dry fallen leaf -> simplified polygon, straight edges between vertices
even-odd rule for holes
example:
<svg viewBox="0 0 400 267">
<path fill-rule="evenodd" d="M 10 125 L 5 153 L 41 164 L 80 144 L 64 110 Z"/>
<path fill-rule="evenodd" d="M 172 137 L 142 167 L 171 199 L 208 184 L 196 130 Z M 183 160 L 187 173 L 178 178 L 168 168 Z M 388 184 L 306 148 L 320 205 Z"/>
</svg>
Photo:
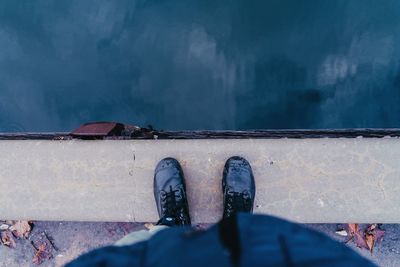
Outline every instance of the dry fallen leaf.
<svg viewBox="0 0 400 267">
<path fill-rule="evenodd" d="M 10 229 L 14 235 L 18 238 L 27 238 L 29 235 L 31 230 L 31 226 L 29 222 L 27 221 L 15 221 L 13 225 L 11 225 Z"/>
<path fill-rule="evenodd" d="M 16 244 L 13 236 L 10 231 L 4 231 L 0 233 L 1 241 L 4 245 L 9 247 L 11 248 L 15 248 Z"/>
<path fill-rule="evenodd" d="M 38 265 L 42 263 L 44 260 L 52 258 L 51 257 L 51 253 L 47 251 L 47 247 L 46 243 L 42 243 L 38 248 L 36 251 L 36 252 L 32 261 L 33 263 Z"/>
<path fill-rule="evenodd" d="M 366 233 L 365 237 L 365 241 L 367 245 L 367 246 L 371 253 L 372 253 L 375 243 L 375 240 L 374 235 Z"/>
<path fill-rule="evenodd" d="M 348 234 L 351 237 L 347 241 L 353 240 L 357 247 L 367 249 L 372 253 L 373 250 L 377 242 L 381 241 L 384 235 L 385 231 L 381 229 L 380 229 L 378 224 L 371 224 L 367 227 L 366 227 L 364 231 L 361 231 L 358 224 L 347 224 L 346 230 Z"/>
<path fill-rule="evenodd" d="M 385 231 L 381 229 L 377 228 L 376 228 L 374 232 L 374 235 L 376 242 L 380 242 L 382 240 L 385 233 Z"/>
<path fill-rule="evenodd" d="M 385 231 L 379 228 L 377 224 L 372 224 L 368 226 L 365 231 L 365 240 L 371 253 L 372 253 L 374 247 L 376 243 L 381 241 L 384 235 Z"/>
<path fill-rule="evenodd" d="M 366 231 L 372 231 L 376 229 L 377 225 L 378 224 L 370 224 L 366 229 Z"/>
<path fill-rule="evenodd" d="M 145 225 L 144 225 L 146 229 L 150 230 L 150 229 L 154 227 L 154 224 L 152 223 L 145 223 Z"/>
<path fill-rule="evenodd" d="M 379 228 L 380 227 L 376 224 L 372 224 L 368 226 L 365 232 L 369 234 L 370 234 L 374 235 L 375 241 L 379 242 L 383 238 L 385 231 Z"/>
<path fill-rule="evenodd" d="M 359 224 L 347 224 L 347 231 L 350 238 L 348 241 L 353 240 L 357 247 L 361 248 L 365 248 L 368 249 L 368 247 L 365 240 L 363 235 L 361 233 L 359 228 Z"/>
<path fill-rule="evenodd" d="M 354 235 L 354 241 L 357 247 L 362 248 L 368 249 L 368 247 L 366 241 L 360 232 L 359 232 Z"/>
<path fill-rule="evenodd" d="M 348 231 L 349 235 L 355 235 L 353 234 L 357 232 L 359 227 L 358 224 L 347 224 Z"/>
</svg>

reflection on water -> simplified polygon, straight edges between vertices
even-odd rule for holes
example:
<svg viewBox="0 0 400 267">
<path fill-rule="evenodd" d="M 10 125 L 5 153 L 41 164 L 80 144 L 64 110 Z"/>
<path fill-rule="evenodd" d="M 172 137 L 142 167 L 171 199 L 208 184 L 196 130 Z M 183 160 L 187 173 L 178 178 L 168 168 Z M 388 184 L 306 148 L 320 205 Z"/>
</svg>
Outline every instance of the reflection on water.
<svg viewBox="0 0 400 267">
<path fill-rule="evenodd" d="M 400 14 L 400 1 L 348 0 L 325 1 L 315 0 L 262 0 L 256 1 L 238 0 L 226 1 L 204 0 L 120 0 L 22 1 L 6 0 L 0 3 L 0 131 L 68 131 L 85 121 L 114 120 L 141 125 L 151 124 L 161 129 L 210 129 L 396 127 L 400 127 Z"/>
</svg>

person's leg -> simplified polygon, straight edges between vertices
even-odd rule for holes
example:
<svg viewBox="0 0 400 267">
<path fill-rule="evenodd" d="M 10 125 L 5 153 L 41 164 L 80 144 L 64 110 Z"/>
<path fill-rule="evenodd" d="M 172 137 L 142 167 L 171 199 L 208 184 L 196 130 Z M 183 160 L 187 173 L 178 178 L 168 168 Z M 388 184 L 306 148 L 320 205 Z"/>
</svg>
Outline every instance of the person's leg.
<svg viewBox="0 0 400 267">
<path fill-rule="evenodd" d="M 172 158 L 165 158 L 159 162 L 155 169 L 154 182 L 154 196 L 159 216 L 159 220 L 156 226 L 152 227 L 149 231 L 143 230 L 131 233 L 115 243 L 116 246 L 120 246 L 131 245 L 138 242 L 145 241 L 159 231 L 169 227 L 190 225 L 191 223 L 186 194 L 186 189 L 183 171 L 178 161 Z"/>
<path fill-rule="evenodd" d="M 236 214 L 240 212 L 245 212 L 252 213 L 255 195 L 255 182 L 251 167 L 246 159 L 236 156 L 235 156 L 228 159 L 224 167 L 222 182 L 223 198 L 224 203 L 223 220 L 218 224 L 220 240 L 223 245 L 229 252 L 234 265 L 239 265 L 241 252 L 239 236 L 236 220 Z"/>
<path fill-rule="evenodd" d="M 143 230 L 137 231 L 130 233 L 119 240 L 113 245 L 117 246 L 126 246 L 130 245 L 150 239 L 153 235 L 160 231 L 170 227 L 163 225 L 156 225 L 154 226 L 148 230 Z"/>
</svg>

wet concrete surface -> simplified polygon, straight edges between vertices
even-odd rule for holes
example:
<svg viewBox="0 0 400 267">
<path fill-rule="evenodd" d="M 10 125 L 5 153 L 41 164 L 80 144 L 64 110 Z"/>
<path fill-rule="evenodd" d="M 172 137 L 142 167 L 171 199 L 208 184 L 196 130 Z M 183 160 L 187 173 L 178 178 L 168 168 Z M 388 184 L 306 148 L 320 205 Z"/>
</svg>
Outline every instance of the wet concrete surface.
<svg viewBox="0 0 400 267">
<path fill-rule="evenodd" d="M 62 266 L 80 255 L 93 249 L 112 244 L 130 232 L 145 229 L 144 223 L 137 223 L 73 222 L 35 222 L 35 225 L 28 239 L 17 240 L 16 248 L 11 249 L 4 246 L 0 246 L 0 267 L 29 266 L 37 266 L 32 261 L 35 254 L 35 250 L 31 244 L 31 240 L 37 246 L 44 242 L 48 242 L 48 238 L 52 240 L 53 245 L 49 247 L 51 258 L 44 261 L 40 266 Z M 385 224 L 381 227 L 386 231 L 383 241 L 377 244 L 372 254 L 368 251 L 359 249 L 351 242 L 346 244 L 365 257 L 373 261 L 379 266 L 400 266 L 400 224 Z M 313 229 L 324 233 L 340 242 L 344 242 L 346 238 L 336 234 L 337 224 L 308 224 L 307 226 Z"/>
</svg>

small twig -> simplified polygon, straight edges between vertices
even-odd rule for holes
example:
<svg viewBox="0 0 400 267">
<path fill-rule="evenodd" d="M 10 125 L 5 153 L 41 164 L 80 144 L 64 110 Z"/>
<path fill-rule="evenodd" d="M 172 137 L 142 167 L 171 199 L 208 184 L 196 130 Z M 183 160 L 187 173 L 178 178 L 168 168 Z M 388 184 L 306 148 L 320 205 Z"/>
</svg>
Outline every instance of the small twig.
<svg viewBox="0 0 400 267">
<path fill-rule="evenodd" d="M 30 241 L 30 242 L 32 246 L 35 250 L 36 252 L 40 250 L 36 247 L 36 246 L 33 241 Z"/>
<path fill-rule="evenodd" d="M 55 251 L 59 251 L 59 249 L 55 246 L 54 241 L 54 240 L 51 236 L 50 238 L 46 232 L 45 230 L 44 232 L 43 232 L 45 236 L 49 242 L 51 246 L 52 246 Z"/>
</svg>

